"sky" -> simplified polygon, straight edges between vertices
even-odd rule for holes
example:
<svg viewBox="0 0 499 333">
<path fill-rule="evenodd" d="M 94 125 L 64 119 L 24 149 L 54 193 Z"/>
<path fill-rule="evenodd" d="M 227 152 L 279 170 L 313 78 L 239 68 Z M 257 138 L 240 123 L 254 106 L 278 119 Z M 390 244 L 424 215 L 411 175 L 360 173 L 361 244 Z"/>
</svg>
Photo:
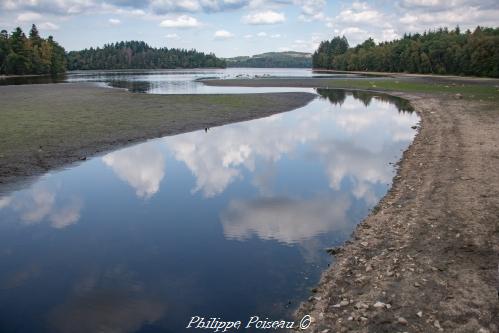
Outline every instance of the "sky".
<svg viewBox="0 0 499 333">
<path fill-rule="evenodd" d="M 264 52 L 289 50 L 307 52 L 313 52 L 321 41 L 340 35 L 346 36 L 351 46 L 371 37 L 377 42 L 397 38 L 405 33 L 416 32 L 442 27 L 472 29 L 478 25 L 499 27 L 499 0 L 384 0 L 362 1 L 290 0 L 107 0 L 0 0 L 0 29 L 11 31 L 18 26 L 28 31 L 32 23 L 36 24 L 42 36 L 53 35 L 56 40 L 69 51 L 98 46 L 122 40 L 142 40 L 155 47 L 196 49 L 205 52 L 214 52 L 217 56 L 226 57 L 241 55 L 252 55 Z"/>
</svg>

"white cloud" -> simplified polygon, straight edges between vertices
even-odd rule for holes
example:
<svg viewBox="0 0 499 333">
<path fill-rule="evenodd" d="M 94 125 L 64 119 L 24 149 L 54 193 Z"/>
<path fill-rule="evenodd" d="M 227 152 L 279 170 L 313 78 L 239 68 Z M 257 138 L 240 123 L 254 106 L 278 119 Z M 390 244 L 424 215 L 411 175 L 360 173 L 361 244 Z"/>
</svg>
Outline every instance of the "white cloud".
<svg viewBox="0 0 499 333">
<path fill-rule="evenodd" d="M 294 2 L 301 7 L 302 12 L 299 17 L 300 20 L 307 22 L 320 20 L 324 20 L 326 17 L 324 14 L 324 8 L 326 4 L 326 0 L 295 0 Z"/>
<path fill-rule="evenodd" d="M 45 221 L 49 221 L 51 226 L 58 229 L 64 228 L 77 222 L 80 218 L 80 212 L 83 207 L 83 201 L 78 197 L 70 197 L 69 199 L 57 198 L 56 192 L 43 185 L 37 185 L 28 191 L 22 192 L 16 196 L 9 198 L 9 205 L 19 214 L 21 222 L 28 225 L 37 224 Z"/>
<path fill-rule="evenodd" d="M 259 37 L 266 37 L 267 35 L 267 33 L 265 32 L 258 32 L 257 35 Z"/>
<path fill-rule="evenodd" d="M 175 33 L 173 33 L 165 35 L 165 38 L 170 39 L 180 39 L 180 36 L 179 35 Z"/>
<path fill-rule="evenodd" d="M 161 152 L 150 145 L 143 145 L 124 149 L 105 155 L 102 159 L 107 166 L 111 167 L 118 177 L 128 183 L 136 191 L 136 195 L 141 198 L 151 198 L 159 189 L 159 185 L 164 177 L 165 163 L 164 157 Z"/>
<path fill-rule="evenodd" d="M 161 27 L 170 28 L 193 28 L 198 27 L 201 25 L 199 21 L 195 18 L 190 16 L 184 15 L 182 15 L 175 18 L 167 19 L 163 20 L 160 24 Z"/>
<path fill-rule="evenodd" d="M 271 36 L 270 34 L 270 38 L 275 38 L 273 39 L 279 38 L 282 36 L 279 34 L 272 34 Z"/>
<path fill-rule="evenodd" d="M 229 39 L 235 36 L 231 32 L 224 30 L 217 30 L 214 34 L 214 38 L 218 40 L 222 40 Z"/>
<path fill-rule="evenodd" d="M 0 209 L 5 208 L 9 206 L 12 200 L 10 197 L 0 197 Z"/>
<path fill-rule="evenodd" d="M 51 22 L 44 22 L 38 25 L 38 27 L 42 30 L 58 30 L 59 28 L 59 26 Z"/>
<path fill-rule="evenodd" d="M 117 25 L 121 24 L 121 20 L 115 18 L 111 18 L 107 21 L 112 25 Z"/>
<path fill-rule="evenodd" d="M 287 198 L 266 198 L 248 201 L 236 200 L 231 201 L 226 209 L 221 213 L 221 221 L 225 236 L 229 239 L 244 240 L 249 238 L 254 234 L 264 240 L 275 240 L 287 244 L 301 243 L 320 234 L 335 230 L 338 231 L 345 228 L 348 224 L 347 211 L 350 206 L 349 200 L 345 197 L 334 198 L 326 197 L 319 197 L 307 200 L 295 200 Z"/>
<path fill-rule="evenodd" d="M 38 14 L 40 13 L 30 12 L 26 12 L 18 15 L 17 20 L 17 21 L 22 22 L 34 23 L 35 22 L 42 18 L 42 15 Z"/>
<path fill-rule="evenodd" d="M 218 12 L 238 9 L 246 6 L 249 2 L 249 0 L 154 0 L 150 2 L 150 6 L 155 13 L 159 14 L 163 14 L 175 12 Z"/>
<path fill-rule="evenodd" d="M 245 37 L 243 38 L 249 39 L 253 38 L 253 35 L 251 34 L 247 34 L 243 36 Z"/>
<path fill-rule="evenodd" d="M 50 216 L 51 224 L 54 228 L 61 229 L 73 224 L 77 222 L 80 218 L 80 212 L 83 205 L 81 199 L 73 198 L 68 205 L 62 207 L 58 210 L 54 211 Z"/>
<path fill-rule="evenodd" d="M 243 17 L 243 22 L 253 25 L 268 25 L 282 23 L 286 20 L 285 15 L 281 13 L 270 10 L 249 14 Z"/>
</svg>

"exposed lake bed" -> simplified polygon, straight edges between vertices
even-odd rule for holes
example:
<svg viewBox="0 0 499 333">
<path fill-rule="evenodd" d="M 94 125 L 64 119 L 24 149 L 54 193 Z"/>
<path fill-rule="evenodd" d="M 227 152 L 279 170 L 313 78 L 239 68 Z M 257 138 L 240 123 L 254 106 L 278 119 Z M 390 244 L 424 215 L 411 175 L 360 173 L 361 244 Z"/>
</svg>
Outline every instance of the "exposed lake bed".
<svg viewBox="0 0 499 333">
<path fill-rule="evenodd" d="M 202 130 L 153 140 L 93 158 L 67 170 L 49 172 L 28 187 L 2 196 L 2 240 L 5 265 L 2 271 L 2 304 L 10 304 L 3 311 L 2 325 L 10 330 L 65 331 L 76 325 L 86 332 L 102 327 L 131 331 L 142 331 L 172 328 L 177 332 L 184 329 L 192 315 L 221 316 L 234 320 L 258 313 L 262 318 L 291 319 L 293 311 L 308 294 L 330 259 L 324 249 L 347 239 L 352 229 L 388 189 L 395 170 L 388 163 L 395 163 L 412 139 L 417 118 L 411 111 L 401 110 L 390 98 L 375 94 L 318 91 L 319 95 L 298 92 L 252 96 L 254 105 L 263 105 L 277 113 L 272 97 L 283 95 L 283 106 L 294 98 L 304 105 L 291 112 L 278 113 L 269 117 L 218 127 L 201 125 Z M 28 290 L 38 291 L 38 302 L 25 309 L 28 320 L 16 321 L 16 315 L 28 302 Z M 246 96 L 234 95 L 233 106 Z M 35 86 L 25 86 L 24 93 L 31 94 Z M 116 90 L 97 88 L 113 94 Z M 144 99 L 155 96 L 136 94 Z M 121 96 L 132 93 L 116 91 Z M 167 96 L 176 100 L 183 96 Z M 126 99 L 123 105 L 133 103 Z"/>
<path fill-rule="evenodd" d="M 297 81 L 282 79 L 234 80 L 210 80 L 207 84 L 230 86 L 282 86 L 290 84 L 296 87 L 343 87 L 373 91 L 385 90 L 410 102 L 421 118 L 419 133 L 398 164 L 399 168 L 391 189 L 342 247 L 331 249 L 337 260 L 322 276 L 321 282 L 307 302 L 303 303 L 296 318 L 309 314 L 314 318 L 309 332 L 421 331 L 426 332 L 496 332 L 499 328 L 497 320 L 499 311 L 497 276 L 497 259 L 499 239 L 497 228 L 499 205 L 498 138 L 499 128 L 499 93 L 496 80 L 488 79 L 421 76 L 415 78 L 402 74 L 391 74 L 398 78 L 403 77 L 405 82 L 390 81 L 309 79 Z"/>
<path fill-rule="evenodd" d="M 98 229 L 115 226 L 120 235 L 95 239 L 93 246 L 101 248 L 105 241 L 128 239 L 139 252 L 131 256 L 136 261 L 116 260 L 119 250 L 130 253 L 125 245 L 107 245 L 108 252 L 92 270 L 80 266 L 82 280 L 70 278 L 66 282 L 75 290 L 68 299 L 45 316 L 60 332 L 75 322 L 84 323 L 84 318 L 95 318 L 82 326 L 87 331 L 107 322 L 109 318 L 96 318 L 92 306 L 114 299 L 105 310 L 118 309 L 117 303 L 127 304 L 116 316 L 129 316 L 131 311 L 138 314 L 123 327 L 135 331 L 171 326 L 165 315 L 172 285 L 182 289 L 184 298 L 173 301 L 178 307 L 186 297 L 197 299 L 188 290 L 197 290 L 209 301 L 211 293 L 238 295 L 228 310 L 221 307 L 216 310 L 236 317 L 249 311 L 249 304 L 263 304 L 259 311 L 280 316 L 293 310 L 305 298 L 329 260 L 324 249 L 342 244 L 388 189 L 395 171 L 388 163 L 395 164 L 412 139 L 418 118 L 406 109 L 407 105 L 378 93 L 348 92 L 341 90 L 325 90 L 302 109 L 257 120 L 160 139 L 114 152 L 53 176 L 47 175 L 29 189 L 2 197 L 0 214 L 11 210 L 6 237 L 16 223 L 25 229 L 17 235 L 34 236 L 28 228 L 37 228 L 38 248 L 43 249 L 48 229 L 71 234 L 81 248 L 89 248 L 78 236 L 103 233 Z M 414 93 L 393 93 L 408 100 L 422 117 L 421 132 L 404 156 L 394 187 L 356 231 L 353 239 L 337 252 L 338 260 L 325 275 L 315 294 L 299 313 L 314 316 L 313 331 L 336 328 L 340 331 L 413 327 L 418 330 L 439 329 L 435 325 L 453 329 L 467 317 L 470 329 L 490 328 L 496 308 L 493 297 L 494 259 L 494 222 L 493 207 L 497 207 L 497 178 L 486 170 L 494 170 L 494 129 L 498 112 L 484 112 L 495 107 L 483 102 Z M 180 278 L 191 283 L 186 288 L 171 273 L 163 287 L 147 273 L 149 264 L 158 265 L 172 252 L 169 268 L 181 272 L 188 270 L 174 260 L 175 255 L 194 264 L 200 257 L 195 251 L 205 251 L 208 258 L 218 258 L 228 251 L 219 245 L 228 243 L 234 258 L 209 262 L 221 271 L 230 267 L 270 286 L 256 285 L 248 289 L 262 292 L 258 295 L 246 295 L 228 280 L 205 280 L 212 292 L 200 288 L 190 276 Z M 196 206 L 206 222 L 201 231 L 213 241 L 190 244 L 184 236 L 201 226 L 186 212 Z M 9 280 L 29 288 L 35 275 L 43 285 L 48 278 L 40 268 L 27 265 L 29 278 L 14 279 L 15 270 L 6 271 Z M 155 214 L 175 211 L 164 206 L 168 202 L 186 215 L 177 222 L 164 224 Z M 257 270 L 264 276 L 254 276 L 237 260 L 242 257 L 258 263 Z M 25 203 L 48 202 L 51 208 L 40 217 Z M 111 206 L 126 202 L 125 208 L 107 209 L 96 200 L 111 201 Z M 67 256 L 81 263 L 90 262 L 84 252 Z M 95 223 L 105 219 L 91 215 L 92 211 L 109 211 L 102 226 Z M 171 242 L 185 245 L 177 248 L 161 245 L 170 233 Z M 471 156 L 462 153 L 478 143 L 481 147 Z M 482 311 L 481 321 L 473 321 L 473 308 Z M 401 140 L 402 146 L 386 145 L 387 138 Z M 137 265 L 146 252 L 150 258 L 145 265 Z M 283 250 L 282 246 L 300 250 L 292 255 Z M 472 123 L 483 130 L 474 134 L 469 127 Z M 452 298 L 442 302 L 443 293 L 454 293 Z M 208 302 L 195 308 L 214 309 Z M 189 195 L 199 201 L 186 205 Z M 196 178 L 183 185 L 189 174 Z M 473 299 L 470 303 L 463 307 L 463 299 Z M 225 172 L 206 172 L 209 167 Z M 78 197 L 84 178 L 88 181 Z M 86 304 L 88 309 L 82 313 L 80 304 Z M 54 236 L 64 243 L 67 236 Z M 103 200 L 117 194 L 120 199 Z M 131 239 L 128 230 L 139 234 Z M 471 297 L 479 290 L 480 300 Z M 152 241 L 153 245 L 147 245 L 139 239 Z M 425 297 L 418 297 L 424 285 Z M 462 142 L 463 132 L 470 141 Z M 213 254 L 212 244 L 219 244 Z M 12 241 L 8 253 L 15 248 Z M 124 224 L 113 223 L 119 218 Z M 468 240 L 463 250 L 463 238 Z M 57 267 L 53 262 L 45 267 Z M 486 274 L 474 274 L 478 269 Z M 430 287 L 428 281 L 437 281 Z"/>
</svg>

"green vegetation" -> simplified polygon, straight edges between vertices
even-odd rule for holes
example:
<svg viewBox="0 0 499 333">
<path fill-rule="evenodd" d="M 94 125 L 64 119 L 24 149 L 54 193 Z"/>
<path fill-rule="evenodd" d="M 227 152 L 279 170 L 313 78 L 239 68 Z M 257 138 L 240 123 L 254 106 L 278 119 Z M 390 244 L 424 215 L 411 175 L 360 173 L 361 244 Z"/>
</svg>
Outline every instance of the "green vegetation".
<svg viewBox="0 0 499 333">
<path fill-rule="evenodd" d="M 50 36 L 46 39 L 41 38 L 35 25 L 32 25 L 28 38 L 18 26 L 10 35 L 5 29 L 0 32 L 0 74 L 26 75 L 31 74 L 57 74 L 65 71 L 66 67 L 65 50 Z"/>
<path fill-rule="evenodd" d="M 345 37 L 336 37 L 329 41 L 322 42 L 317 50 L 313 55 L 313 67 L 339 70 L 358 71 L 402 72 L 464 75 L 499 77 L 499 28 L 488 28 L 478 27 L 472 32 L 468 30 L 462 33 L 458 27 L 453 30 L 444 29 L 414 34 L 406 34 L 403 38 L 377 44 L 370 38 L 355 47 L 349 47 L 348 42 Z"/>
<path fill-rule="evenodd" d="M 323 87 L 334 88 L 357 89 L 406 92 L 427 93 L 461 94 L 463 98 L 480 99 L 495 100 L 499 101 L 499 89 L 493 85 L 473 84 L 464 84 L 439 82 L 389 79 L 367 80 L 369 79 L 356 79 L 354 80 L 329 80 L 320 85 Z"/>
<path fill-rule="evenodd" d="M 141 41 L 127 41 L 107 44 L 102 48 L 93 48 L 69 52 L 67 56 L 69 70 L 88 70 L 111 69 L 159 69 L 182 68 L 217 67 L 225 67 L 226 65 L 224 60 L 218 58 L 213 54 L 206 54 L 192 50 L 160 48 L 153 48 L 146 43 Z"/>
<path fill-rule="evenodd" d="M 366 78 L 344 79 L 320 78 L 269 78 L 251 79 L 207 80 L 203 81 L 206 85 L 217 86 L 269 87 L 291 87 L 314 88 L 349 89 L 355 89 L 381 91 L 394 91 L 416 93 L 425 93 L 451 95 L 456 98 L 455 94 L 460 94 L 463 99 L 480 99 L 499 102 L 499 87 L 497 80 L 491 79 L 467 78 L 454 78 L 425 76 L 411 77 L 402 74 L 393 74 L 394 78 Z"/>
<path fill-rule="evenodd" d="M 309 93 L 234 94 L 190 95 L 170 95 L 136 94 L 116 89 L 101 88 L 88 84 L 38 84 L 25 86 L 21 89 L 16 86 L 0 86 L 0 96 L 10 96 L 1 100 L 0 107 L 0 186 L 0 194 L 4 184 L 66 164 L 103 151 L 149 138 L 158 137 L 267 116 L 304 106 L 316 96 Z"/>
<path fill-rule="evenodd" d="M 244 67 L 267 68 L 310 68 L 312 65 L 311 53 L 289 51 L 287 52 L 271 52 L 255 55 L 251 57 L 243 56 L 231 58 L 227 58 L 226 61 L 228 67 Z"/>
</svg>

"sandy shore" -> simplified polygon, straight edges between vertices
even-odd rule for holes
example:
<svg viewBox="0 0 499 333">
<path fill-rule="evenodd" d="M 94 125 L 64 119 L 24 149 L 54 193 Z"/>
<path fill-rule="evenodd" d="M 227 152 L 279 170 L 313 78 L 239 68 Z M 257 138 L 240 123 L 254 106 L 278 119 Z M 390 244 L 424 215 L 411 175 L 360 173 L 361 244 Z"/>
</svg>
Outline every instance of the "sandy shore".
<svg viewBox="0 0 499 333">
<path fill-rule="evenodd" d="M 0 179 L 0 194 L 19 187 L 23 182 L 46 172 L 115 148 L 152 138 L 165 136 L 267 116 L 301 107 L 317 96 L 309 93 L 287 93 L 224 95 L 166 95 L 134 94 L 123 90 L 98 87 L 92 84 L 76 83 L 74 84 L 43 84 L 16 86 L 0 86 Z"/>
<path fill-rule="evenodd" d="M 308 301 L 303 303 L 297 314 L 298 319 L 309 313 L 313 318 L 313 323 L 307 332 L 335 333 L 346 332 L 499 332 L 498 280 L 499 238 L 499 104 L 492 88 L 480 98 L 476 98 L 474 89 L 464 98 L 447 93 L 389 92 L 394 95 L 408 99 L 421 117 L 420 131 L 409 149 L 404 153 L 392 188 L 368 217 L 359 225 L 352 238 L 342 248 L 334 249 L 334 264 L 324 273 L 320 283 Z M 289 84 L 290 80 L 227 80 L 220 84 L 251 86 L 282 85 Z M 291 81 L 294 86 L 329 86 L 328 79 Z M 419 87 L 415 85 L 408 88 L 415 90 Z"/>
</svg>

